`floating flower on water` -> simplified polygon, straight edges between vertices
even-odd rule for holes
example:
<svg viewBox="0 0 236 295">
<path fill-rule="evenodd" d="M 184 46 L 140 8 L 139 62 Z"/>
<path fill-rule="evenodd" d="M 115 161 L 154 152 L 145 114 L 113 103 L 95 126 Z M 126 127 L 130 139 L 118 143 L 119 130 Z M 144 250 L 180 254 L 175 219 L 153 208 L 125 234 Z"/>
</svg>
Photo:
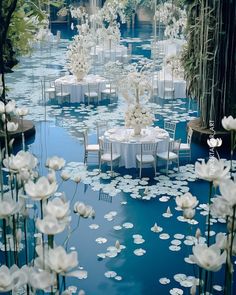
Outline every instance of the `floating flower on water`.
<svg viewBox="0 0 236 295">
<path fill-rule="evenodd" d="M 41 200 L 46 199 L 51 195 L 57 190 L 57 186 L 56 182 L 54 182 L 50 183 L 48 179 L 44 176 L 42 176 L 34 183 L 33 181 L 29 180 L 25 185 L 25 190 L 26 192 L 32 199 L 37 200 Z"/>
<path fill-rule="evenodd" d="M 61 170 L 65 165 L 65 160 L 62 158 L 55 156 L 52 157 L 47 159 L 46 163 L 46 167 L 48 167 L 54 170 Z"/>
<path fill-rule="evenodd" d="M 212 148 L 220 147 L 222 144 L 222 139 L 220 138 L 213 138 L 215 137 L 208 139 L 207 142 L 208 146 Z"/>
<path fill-rule="evenodd" d="M 15 291 L 19 290 L 19 288 L 27 283 L 27 276 L 25 272 L 21 269 L 20 269 L 15 265 L 14 265 L 9 269 L 7 266 L 3 265 L 0 268 L 0 292 L 7 292 L 12 290 Z"/>
<path fill-rule="evenodd" d="M 227 117 L 225 115 L 224 118 L 222 120 L 222 125 L 224 129 L 228 131 L 232 130 L 236 130 L 236 119 L 234 119 L 231 115 Z"/>
<path fill-rule="evenodd" d="M 218 185 L 221 182 L 230 177 L 229 173 L 230 169 L 230 166 L 223 161 L 223 160 L 212 157 L 213 158 L 210 158 L 208 162 L 202 161 L 202 163 L 196 162 L 195 165 L 195 169 L 196 175 L 198 178 L 206 180 L 214 183 L 214 185 Z"/>
<path fill-rule="evenodd" d="M 87 205 L 86 206 L 83 202 L 79 202 L 79 201 L 74 204 L 74 212 L 80 215 L 81 217 L 86 218 L 92 217 L 93 219 L 95 216 L 95 212 L 93 208 L 91 206 Z"/>
<path fill-rule="evenodd" d="M 52 215 L 47 215 L 42 219 L 37 219 L 36 224 L 37 229 L 41 232 L 48 235 L 54 235 L 62 232 L 65 228 L 67 223 L 65 222 L 60 222 L 57 218 Z"/>
<path fill-rule="evenodd" d="M 151 231 L 155 232 L 153 233 L 158 233 L 162 231 L 164 229 L 162 228 L 161 227 L 157 225 L 157 224 L 156 222 L 152 228 L 151 226 Z"/>
<path fill-rule="evenodd" d="M 141 248 L 138 249 L 134 250 L 134 254 L 138 256 L 143 256 L 146 252 L 147 251 Z"/>
<path fill-rule="evenodd" d="M 226 260 L 226 251 L 222 252 L 221 254 L 221 249 L 215 244 L 214 244 L 209 247 L 205 244 L 198 244 L 192 247 L 193 255 L 192 257 L 191 255 L 191 259 L 199 266 L 209 271 L 211 271 L 215 272 L 219 270 L 225 262 Z"/>
<path fill-rule="evenodd" d="M 192 219 L 195 215 L 195 211 L 196 213 L 195 209 L 189 208 L 188 209 L 184 209 L 183 212 L 183 214 L 184 218 L 188 219 Z"/>
<path fill-rule="evenodd" d="M 192 196 L 192 194 L 188 192 L 181 196 L 177 196 L 175 200 L 178 207 L 182 209 L 183 210 L 191 208 L 191 209 L 195 208 L 198 204 L 199 202 L 195 196 Z"/>
</svg>

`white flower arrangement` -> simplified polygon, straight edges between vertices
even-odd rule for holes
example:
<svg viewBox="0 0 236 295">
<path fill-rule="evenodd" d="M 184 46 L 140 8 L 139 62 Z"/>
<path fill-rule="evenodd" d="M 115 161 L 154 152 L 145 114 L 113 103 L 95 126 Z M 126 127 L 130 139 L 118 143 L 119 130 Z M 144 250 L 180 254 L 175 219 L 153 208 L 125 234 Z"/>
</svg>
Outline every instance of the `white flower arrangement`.
<svg viewBox="0 0 236 295">
<path fill-rule="evenodd" d="M 181 54 L 179 55 L 174 55 L 168 56 L 165 62 L 165 63 L 168 69 L 169 68 L 173 75 L 173 77 L 180 78 L 184 78 L 184 69 L 180 58 Z"/>
<path fill-rule="evenodd" d="M 183 38 L 183 33 L 186 27 L 187 22 L 187 18 L 186 11 L 175 5 L 171 2 L 168 2 L 168 1 L 163 4 L 158 4 L 157 9 L 154 17 L 164 25 L 165 25 L 165 30 L 164 35 L 169 38 Z"/>
<path fill-rule="evenodd" d="M 152 124 L 154 119 L 154 115 L 147 109 L 143 106 L 139 104 L 135 104 L 137 105 L 131 106 L 129 107 L 125 114 L 125 126 L 127 127 L 136 128 L 137 126 L 140 128 L 144 128 Z"/>
</svg>

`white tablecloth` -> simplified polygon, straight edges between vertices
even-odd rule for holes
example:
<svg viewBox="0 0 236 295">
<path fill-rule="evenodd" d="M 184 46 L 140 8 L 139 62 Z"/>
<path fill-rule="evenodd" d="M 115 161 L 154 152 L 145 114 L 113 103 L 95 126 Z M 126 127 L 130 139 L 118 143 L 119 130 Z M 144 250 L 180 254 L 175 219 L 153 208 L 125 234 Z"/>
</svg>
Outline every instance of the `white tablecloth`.
<svg viewBox="0 0 236 295">
<path fill-rule="evenodd" d="M 62 88 L 63 92 L 67 92 L 70 93 L 70 101 L 75 103 L 78 102 L 83 102 L 84 100 L 84 93 L 89 91 L 88 90 L 88 84 L 96 85 L 95 86 L 98 90 L 99 88 L 99 93 L 100 95 L 101 91 L 105 89 L 108 82 L 108 80 L 98 75 L 93 75 L 91 74 L 86 76 L 83 80 L 79 81 L 77 81 L 76 77 L 72 75 L 68 75 L 58 78 L 60 79 L 55 80 L 55 84 L 58 85 L 62 85 Z"/>
<path fill-rule="evenodd" d="M 105 61 L 104 60 L 104 59 L 112 61 L 117 61 L 115 60 L 124 61 L 128 58 L 127 51 L 127 47 L 123 45 L 119 45 L 119 44 L 117 45 L 113 45 L 111 48 L 103 46 L 104 45 L 98 45 L 92 48 L 91 51 L 91 55 L 96 55 L 99 62 Z"/>
<path fill-rule="evenodd" d="M 163 70 L 158 73 L 155 75 L 154 73 L 154 79 L 153 84 L 156 85 L 157 85 L 158 91 L 158 96 L 162 98 L 164 98 L 164 94 L 165 80 L 168 81 L 172 81 L 172 77 L 170 73 L 169 72 L 165 72 L 165 74 Z M 186 81 L 183 79 L 177 77 L 173 77 L 173 85 L 175 90 L 174 97 L 177 98 L 185 98 L 186 96 Z"/>
<path fill-rule="evenodd" d="M 168 132 L 158 127 L 151 127 L 143 129 L 140 136 L 134 136 L 134 132 L 133 129 L 128 129 L 124 127 L 117 128 L 111 129 L 105 132 L 104 136 L 104 140 L 112 141 L 113 145 L 113 153 L 119 153 L 121 156 L 119 164 L 121 166 L 125 166 L 125 168 L 136 168 L 136 154 L 140 154 L 140 144 L 147 142 L 154 142 L 158 143 L 157 152 L 167 151 L 168 147 L 169 137 Z"/>
</svg>

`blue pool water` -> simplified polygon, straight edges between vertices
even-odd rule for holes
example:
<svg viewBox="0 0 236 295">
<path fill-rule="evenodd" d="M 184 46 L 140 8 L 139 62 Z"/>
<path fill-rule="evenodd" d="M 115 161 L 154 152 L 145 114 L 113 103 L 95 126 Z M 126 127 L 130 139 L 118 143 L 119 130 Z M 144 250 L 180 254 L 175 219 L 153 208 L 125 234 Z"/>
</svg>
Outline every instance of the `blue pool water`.
<svg viewBox="0 0 236 295">
<path fill-rule="evenodd" d="M 199 198 L 199 204 L 207 204 L 209 183 L 195 179 L 193 164 L 198 158 L 207 158 L 209 154 L 208 148 L 192 143 L 192 159 L 190 163 L 184 160 L 181 161 L 181 172 L 179 176 L 174 169 L 168 178 L 159 168 L 157 179 L 153 180 L 153 171 L 149 169 L 144 169 L 144 183 L 132 184 L 129 192 L 125 190 L 125 180 L 130 179 L 127 175 L 134 179 L 138 177 L 136 169 L 125 170 L 124 168 L 115 169 L 119 174 L 114 178 L 121 191 L 111 197 L 113 202 L 100 201 L 101 193 L 97 185 L 101 182 L 104 188 L 110 184 L 111 180 L 104 167 L 103 179 L 96 178 L 97 161 L 89 165 L 87 176 L 82 180 L 77 189 L 75 183 L 70 180 L 60 185 L 60 191 L 66 193 L 67 198 L 71 201 L 72 229 L 77 228 L 78 218 L 73 212 L 73 204 L 78 200 L 90 205 L 96 210 L 95 220 L 81 219 L 78 227 L 72 234 L 68 243 L 68 251 L 74 248 L 78 251 L 79 265 L 88 271 L 88 278 L 82 280 L 67 278 L 66 282 L 67 286 L 75 286 L 79 289 L 84 289 L 87 294 L 102 295 L 142 295 L 189 294 L 189 287 L 182 285 L 173 278 L 177 274 L 184 274 L 188 276 L 197 276 L 197 268 L 185 262 L 184 258 L 189 256 L 192 252 L 192 245 L 187 245 L 199 227 L 203 234 L 206 230 L 205 226 L 206 216 L 201 214 L 204 210 L 200 206 L 197 211 L 194 225 L 176 219 L 182 214 L 175 209 L 175 193 L 189 190 Z M 90 128 L 89 137 L 91 141 L 96 142 L 95 122 L 101 110 L 104 119 L 111 113 L 116 114 L 111 124 L 115 125 L 122 122 L 122 113 L 118 109 L 123 107 L 121 102 L 107 102 L 102 105 L 89 107 L 82 104 L 75 105 L 50 103 L 42 101 L 40 80 L 45 74 L 57 75 L 64 67 L 64 55 L 68 41 L 64 39 L 59 45 L 49 49 L 38 49 L 29 57 L 24 57 L 14 73 L 6 77 L 10 88 L 9 97 L 16 99 L 19 106 L 24 105 L 30 108 L 29 118 L 35 122 L 36 128 L 36 137 L 28 141 L 28 149 L 40 159 L 40 165 L 39 170 L 41 175 L 48 173 L 44 165 L 48 157 L 55 155 L 62 157 L 66 160 L 68 167 L 75 167 L 78 162 L 83 162 L 83 147 L 80 133 L 87 123 Z M 160 111 L 156 112 L 156 125 L 163 127 L 164 118 L 178 120 L 176 137 L 186 141 L 186 125 L 188 120 L 197 116 L 197 107 L 195 103 L 186 99 L 182 99 L 175 102 L 163 104 L 160 99 L 155 102 L 162 107 Z M 133 54 L 141 54 L 145 56 L 150 56 L 150 51 L 142 49 L 141 44 L 149 44 L 152 32 L 151 27 L 147 25 L 141 25 L 133 31 L 126 31 L 122 34 L 128 43 L 130 38 L 141 38 L 142 41 L 133 42 Z M 153 186 L 157 197 L 147 201 L 130 197 L 133 190 L 137 184 L 141 186 L 139 195 L 143 196 L 145 186 Z M 97 255 L 101 253 L 106 253 L 109 246 L 114 246 L 117 240 L 126 247 L 117 257 L 100 259 Z M 68 230 L 56 237 L 57 246 L 65 242 Z M 223 285 L 223 274 L 217 273 L 213 279 L 216 285 Z M 211 229 L 215 231 L 225 230 L 225 225 L 215 221 Z M 169 249 L 173 240 L 180 240 L 180 249 L 173 251 Z M 150 230 L 155 222 L 164 230 L 160 233 L 154 233 Z M 142 235 L 144 242 L 135 245 L 133 235 Z M 117 273 L 117 278 L 106 278 L 105 273 L 112 270 Z M 103 216 L 112 211 L 116 213 L 113 220 L 109 221 Z M 134 251 L 140 248 L 146 251 L 144 255 L 140 256 L 135 255 Z M 108 240 L 103 244 L 99 244 L 95 241 L 99 236 Z M 169 206 L 173 215 L 168 218 L 163 216 Z M 158 281 L 162 278 L 168 278 L 170 283 L 162 284 Z M 162 233 L 168 234 L 167 240 L 159 238 Z M 132 228 L 124 228 L 123 223 L 131 223 Z M 90 229 L 91 224 L 100 225 L 97 229 Z M 68 33 L 63 32 L 62 37 L 68 37 Z M 212 294 L 223 294 L 219 290 Z M 120 226 L 118 231 L 114 226 Z M 114 184 L 109 190 L 114 189 Z"/>
</svg>

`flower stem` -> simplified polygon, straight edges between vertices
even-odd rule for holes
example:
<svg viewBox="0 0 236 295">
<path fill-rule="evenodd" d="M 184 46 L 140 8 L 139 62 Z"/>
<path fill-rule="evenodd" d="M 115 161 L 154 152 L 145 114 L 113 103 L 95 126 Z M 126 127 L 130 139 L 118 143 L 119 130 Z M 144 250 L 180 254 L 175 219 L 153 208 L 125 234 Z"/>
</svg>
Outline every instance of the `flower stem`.
<svg viewBox="0 0 236 295">
<path fill-rule="evenodd" d="M 211 216 L 210 211 L 210 205 L 212 192 L 213 184 L 214 183 L 210 182 L 209 196 L 208 203 L 208 208 L 209 206 L 208 211 L 207 226 L 207 245 L 209 248 L 210 240 L 210 220 Z"/>
</svg>

